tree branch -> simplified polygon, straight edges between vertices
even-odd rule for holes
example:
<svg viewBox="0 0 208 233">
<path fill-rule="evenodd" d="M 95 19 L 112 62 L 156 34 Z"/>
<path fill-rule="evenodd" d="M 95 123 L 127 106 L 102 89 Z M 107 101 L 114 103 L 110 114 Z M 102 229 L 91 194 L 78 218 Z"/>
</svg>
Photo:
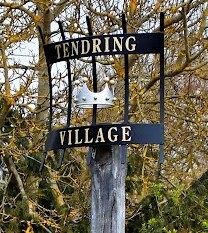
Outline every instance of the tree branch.
<svg viewBox="0 0 208 233">
<path fill-rule="evenodd" d="M 3 7 L 7 7 L 13 9 L 18 9 L 24 12 L 25 13 L 35 21 L 35 14 L 29 10 L 25 7 L 24 8 L 24 3 L 22 4 L 14 3 L 4 2 L 0 2 L 0 6 Z"/>
<path fill-rule="evenodd" d="M 188 38 L 187 23 L 187 18 L 186 14 L 187 16 L 186 9 L 184 8 L 182 8 L 183 20 L 184 30 L 184 34 L 185 48 L 186 60 L 188 63 L 190 56 L 190 52 Z"/>
<path fill-rule="evenodd" d="M 22 198 L 28 201 L 28 198 L 25 191 L 23 183 L 19 174 L 13 161 L 11 157 L 9 157 L 5 156 L 4 159 L 4 161 L 7 166 L 7 167 L 9 170 L 14 176 L 17 182 L 18 186 L 19 189 L 21 194 Z"/>
<path fill-rule="evenodd" d="M 64 10 L 67 5 L 68 3 L 69 5 L 69 1 L 67 0 L 60 0 L 56 5 L 55 9 L 54 9 L 52 14 L 54 15 L 54 19 L 55 18 Z M 71 4 L 71 1 L 70 2 Z"/>
<path fill-rule="evenodd" d="M 192 0 L 189 0 L 188 2 L 181 5 L 181 7 L 186 7 L 186 11 L 187 15 L 188 13 L 191 9 L 196 8 L 203 4 L 207 2 L 207 0 L 196 1 L 195 3 L 191 4 Z M 181 12 L 177 14 L 172 17 L 166 19 L 165 22 L 165 28 L 170 26 L 176 23 L 177 23 L 183 19 L 183 15 Z M 154 32 L 155 32 L 159 31 L 159 27 L 154 30 Z"/>
</svg>

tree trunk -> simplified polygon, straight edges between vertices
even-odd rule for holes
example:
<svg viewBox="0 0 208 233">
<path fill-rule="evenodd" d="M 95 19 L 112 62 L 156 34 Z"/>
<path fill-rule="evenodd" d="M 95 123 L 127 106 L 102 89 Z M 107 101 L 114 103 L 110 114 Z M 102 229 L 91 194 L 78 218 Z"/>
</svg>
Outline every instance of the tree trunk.
<svg viewBox="0 0 208 233">
<path fill-rule="evenodd" d="M 91 160 L 91 180 L 92 184 L 91 191 L 91 233 L 125 233 L 125 186 L 126 168 L 126 164 L 121 164 L 121 146 L 104 146 L 96 148 L 95 158 Z"/>
</svg>

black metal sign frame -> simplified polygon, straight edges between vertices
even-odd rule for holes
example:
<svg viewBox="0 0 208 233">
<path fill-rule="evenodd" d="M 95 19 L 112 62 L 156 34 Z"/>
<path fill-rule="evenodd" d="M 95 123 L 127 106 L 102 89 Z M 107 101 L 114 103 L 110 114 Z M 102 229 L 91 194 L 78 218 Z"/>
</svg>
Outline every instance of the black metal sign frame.
<svg viewBox="0 0 208 233">
<path fill-rule="evenodd" d="M 160 13 L 160 32 L 154 33 L 128 34 L 127 31 L 125 15 L 122 15 L 122 20 L 123 34 L 111 35 L 93 36 L 91 25 L 89 17 L 86 18 L 88 27 L 89 35 L 88 37 L 79 38 L 66 40 L 62 25 L 59 21 L 59 27 L 62 37 L 62 41 L 49 44 L 45 44 L 44 37 L 40 28 L 39 29 L 44 46 L 44 50 L 48 68 L 50 96 L 49 134 L 48 132 L 45 148 L 46 151 L 55 150 L 60 151 L 60 156 L 57 167 L 61 166 L 66 148 L 82 146 L 89 146 L 90 150 L 88 158 L 88 163 L 90 163 L 92 149 L 102 145 L 110 145 L 117 144 L 123 146 L 122 159 L 122 163 L 125 163 L 126 159 L 127 144 L 159 144 L 160 150 L 159 160 L 161 164 L 164 159 L 163 147 L 164 141 L 164 13 Z M 96 63 L 95 57 L 99 55 L 111 55 L 115 54 L 124 54 L 125 76 L 125 89 L 124 120 L 122 124 L 106 124 L 96 125 L 97 106 L 94 103 L 93 107 L 92 121 L 91 126 L 74 127 L 70 127 L 72 103 L 72 90 L 70 64 L 70 60 L 85 57 L 92 57 L 93 83 L 93 92 L 97 92 L 97 86 Z M 129 54 L 160 54 L 160 118 L 158 124 L 136 124 L 129 123 L 129 82 L 128 59 Z M 67 63 L 68 77 L 68 94 L 69 98 L 67 120 L 66 127 L 62 129 L 51 131 L 53 112 L 53 105 L 51 68 L 54 63 L 64 61 Z M 40 170 L 42 170 L 45 162 L 46 152 L 44 153 Z"/>
</svg>

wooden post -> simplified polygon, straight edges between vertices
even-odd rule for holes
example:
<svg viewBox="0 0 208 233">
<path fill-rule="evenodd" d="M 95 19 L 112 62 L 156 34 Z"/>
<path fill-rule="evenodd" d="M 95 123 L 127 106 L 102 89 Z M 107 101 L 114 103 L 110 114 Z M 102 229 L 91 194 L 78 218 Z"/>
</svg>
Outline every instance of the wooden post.
<svg viewBox="0 0 208 233">
<path fill-rule="evenodd" d="M 104 146 L 96 148 L 95 157 L 91 159 L 90 170 L 91 168 L 91 233 L 125 233 L 125 186 L 126 168 L 126 164 L 121 164 L 121 146 Z"/>
</svg>

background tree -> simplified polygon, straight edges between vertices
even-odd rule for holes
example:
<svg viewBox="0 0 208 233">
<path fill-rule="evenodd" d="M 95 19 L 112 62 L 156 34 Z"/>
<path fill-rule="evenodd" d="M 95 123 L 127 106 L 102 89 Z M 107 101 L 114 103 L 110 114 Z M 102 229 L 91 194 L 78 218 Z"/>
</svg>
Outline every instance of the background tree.
<svg viewBox="0 0 208 233">
<path fill-rule="evenodd" d="M 47 42 L 61 40 L 60 34 L 57 29 L 57 20 L 62 21 L 68 38 L 88 35 L 85 15 L 91 16 L 93 30 L 96 34 L 121 32 L 121 12 L 127 13 L 128 32 L 149 32 L 158 31 L 159 12 L 165 12 L 165 37 L 166 87 L 165 152 L 166 160 L 162 166 L 158 166 L 158 147 L 149 145 L 141 146 L 131 146 L 128 151 L 127 200 L 127 231 L 144 232 L 157 232 L 173 232 L 177 227 L 178 232 L 203 231 L 206 227 L 207 216 L 203 202 L 192 196 L 192 202 L 204 210 L 202 215 L 188 217 L 188 207 L 183 206 L 183 215 L 187 216 L 187 224 L 180 218 L 170 224 L 171 220 L 163 217 L 176 208 L 176 218 L 180 207 L 177 201 L 182 197 L 188 196 L 186 192 L 192 180 L 198 179 L 207 169 L 207 111 L 208 107 L 207 96 L 207 52 L 208 40 L 207 21 L 208 7 L 207 0 L 168 1 L 142 1 L 130 0 L 122 2 L 118 1 L 80 1 L 50 0 L 12 1 L 6 0 L 0 3 L 0 111 L 0 121 L 1 135 L 0 139 L 1 171 L 2 176 L 0 190 L 1 203 L 0 208 L 0 232 L 69 232 L 88 232 L 89 226 L 89 191 L 90 183 L 85 162 L 87 149 L 71 149 L 67 151 L 64 163 L 60 170 L 56 171 L 57 156 L 52 153 L 47 156 L 47 167 L 41 175 L 38 171 L 47 129 L 48 113 L 48 79 L 42 44 L 36 27 L 41 26 Z M 130 104 L 130 120 L 137 122 L 157 122 L 159 106 L 158 97 L 158 56 L 142 55 L 134 55 L 129 57 L 131 95 Z M 98 57 L 98 75 L 100 86 L 104 76 L 117 79 L 116 92 L 119 100 L 111 111 L 99 111 L 99 121 L 121 121 L 123 114 L 123 73 L 124 68 L 122 56 Z M 53 66 L 53 87 L 55 99 L 53 103 L 55 108 L 53 126 L 57 128 L 65 122 L 67 94 L 66 66 L 62 63 Z M 91 77 L 90 58 L 72 62 L 73 78 Z M 84 115 L 74 108 L 72 125 L 90 124 L 91 111 L 86 111 Z M 197 226 L 189 223 L 195 218 L 199 222 Z M 160 216 L 161 222 L 154 221 L 154 216 Z M 149 212 L 141 206 L 148 206 Z M 170 201 L 172 207 L 168 208 Z"/>
</svg>

